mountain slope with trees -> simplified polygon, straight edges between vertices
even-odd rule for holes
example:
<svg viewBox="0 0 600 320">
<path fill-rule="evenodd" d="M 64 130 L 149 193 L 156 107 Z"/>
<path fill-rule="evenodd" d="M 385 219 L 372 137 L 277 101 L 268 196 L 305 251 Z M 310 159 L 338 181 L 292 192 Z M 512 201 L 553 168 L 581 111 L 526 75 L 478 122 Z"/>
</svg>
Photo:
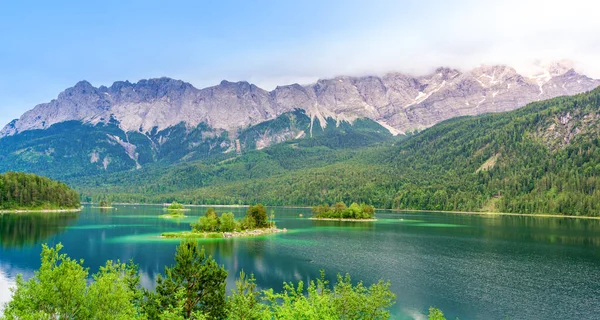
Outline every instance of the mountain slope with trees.
<svg viewBox="0 0 600 320">
<path fill-rule="evenodd" d="M 564 97 L 533 103 L 522 109 L 504 113 L 452 119 L 392 145 L 382 144 L 357 150 L 345 159 L 313 166 L 306 164 L 283 170 L 267 157 L 256 161 L 254 166 L 239 170 L 240 174 L 217 178 L 230 169 L 212 167 L 206 175 L 200 176 L 192 171 L 180 175 L 190 180 L 211 182 L 197 185 L 182 183 L 160 191 L 147 187 L 137 192 L 112 193 L 116 199 L 157 202 L 175 199 L 186 202 L 214 204 L 262 202 L 271 205 L 310 205 L 339 202 L 362 202 L 383 208 L 564 214 L 571 215 L 600 215 L 600 166 L 600 88 L 590 92 L 570 97 Z M 291 153 L 284 158 L 311 160 L 288 145 L 286 151 Z M 157 177 L 158 181 L 172 175 L 174 171 L 168 171 Z M 235 160 L 247 164 L 249 159 L 245 156 Z M 263 174 L 248 174 L 258 167 Z M 263 150 L 263 156 L 278 149 Z M 98 189 L 82 188 L 92 193 Z M 335 157 L 340 154 L 332 151 L 330 155 Z"/>
<path fill-rule="evenodd" d="M 113 173 L 160 167 L 166 168 L 174 164 L 200 161 L 204 163 L 236 158 L 241 154 L 249 153 L 290 140 L 305 145 L 319 145 L 335 149 L 356 146 L 361 147 L 389 140 L 393 137 L 387 129 L 370 119 L 356 119 L 352 122 L 342 121 L 338 123 L 332 118 L 325 119 L 327 126 L 321 127 L 318 121 L 312 121 L 310 117 L 301 110 L 295 110 L 268 121 L 241 130 L 236 139 L 231 141 L 226 131 L 213 130 L 204 124 L 190 129 L 183 123 L 173 126 L 161 131 L 154 130 L 150 133 L 128 132 L 121 130 L 116 122 L 92 124 L 87 124 L 76 121 L 69 121 L 58 123 L 45 130 L 30 130 L 0 139 L 0 171 L 25 171 L 67 181 L 84 177 L 97 176 L 108 176 Z"/>
</svg>

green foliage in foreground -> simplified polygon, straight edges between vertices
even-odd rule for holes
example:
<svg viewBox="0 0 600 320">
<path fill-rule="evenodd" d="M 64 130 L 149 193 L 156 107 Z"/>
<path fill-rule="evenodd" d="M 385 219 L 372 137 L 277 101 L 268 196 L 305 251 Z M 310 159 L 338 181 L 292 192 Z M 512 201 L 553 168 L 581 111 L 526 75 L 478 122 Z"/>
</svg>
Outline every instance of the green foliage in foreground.
<svg viewBox="0 0 600 320">
<path fill-rule="evenodd" d="M 65 184 L 32 174 L 9 172 L 0 175 L 0 210 L 6 210 L 19 209 L 28 210 L 61 209 L 71 209 L 80 207 L 79 195 Z"/>
<path fill-rule="evenodd" d="M 167 310 L 175 306 L 181 306 L 180 314 L 186 319 L 195 319 L 194 314 L 201 314 L 210 319 L 226 319 L 226 292 L 225 288 L 227 273 L 223 267 L 218 265 L 212 257 L 205 254 L 204 248 L 199 248 L 196 241 L 184 241 L 176 250 L 175 259 L 176 263 L 173 267 L 165 267 L 165 277 L 159 276 L 157 280 L 156 293 L 148 293 L 151 302 L 146 306 L 150 318 L 160 318 L 160 310 Z M 178 297 L 177 293 L 181 293 L 184 298 Z"/>
<path fill-rule="evenodd" d="M 220 217 L 213 208 L 208 208 L 204 216 L 200 217 L 197 222 L 191 224 L 192 231 L 193 233 L 206 232 L 227 232 L 249 230 L 260 228 L 267 228 L 275 226 L 273 222 L 269 222 L 266 209 L 262 204 L 251 206 L 247 209 L 246 216 L 239 220 L 235 220 L 233 213 L 222 213 Z"/>
<path fill-rule="evenodd" d="M 429 310 L 428 320 L 446 320 L 445 316 L 444 316 L 442 311 L 436 308 L 432 307 L 430 307 Z"/>
<path fill-rule="evenodd" d="M 40 269 L 26 282 L 19 274 L 12 298 L 6 306 L 2 319 L 144 319 L 155 320 L 204 319 L 305 319 L 309 320 L 334 319 L 388 319 L 390 315 L 388 310 L 395 302 L 395 296 L 390 290 L 390 283 L 381 281 L 368 287 L 361 283 L 353 284 L 349 275 L 343 276 L 338 275 L 336 284 L 332 287 L 326 279 L 323 271 L 318 281 L 310 281 L 307 286 L 301 281 L 297 284 L 285 283 L 283 293 L 272 290 L 258 291 L 253 275 L 248 276 L 242 271 L 230 295 L 226 296 L 225 289 L 226 271 L 194 241 L 188 240 L 181 243 L 176 251 L 174 266 L 165 268 L 165 274 L 157 279 L 156 291 L 141 289 L 137 265 L 109 261 L 92 277 L 93 281 L 87 283 L 88 269 L 83 267 L 83 261 L 74 260 L 59 252 L 63 248 L 60 244 L 53 248 L 43 246 Z"/>
<path fill-rule="evenodd" d="M 334 206 L 330 206 L 327 204 L 313 207 L 312 211 L 315 218 L 323 218 L 346 219 L 373 219 L 375 214 L 375 210 L 371 205 L 353 203 L 348 207 L 342 202 L 337 202 Z"/>
<path fill-rule="evenodd" d="M 76 261 L 59 252 L 63 246 L 59 244 L 54 248 L 50 248 L 44 245 L 41 255 L 41 267 L 30 280 L 25 281 L 21 275 L 17 276 L 16 286 L 13 290 L 12 300 L 6 306 L 4 313 L 4 319 L 130 319 L 136 316 L 139 312 L 134 301 L 141 296 L 137 288 L 139 278 L 134 274 L 138 271 L 135 266 L 109 261 L 93 277 L 93 282 L 88 285 L 87 281 L 89 269 L 82 267 L 82 261 Z"/>
</svg>

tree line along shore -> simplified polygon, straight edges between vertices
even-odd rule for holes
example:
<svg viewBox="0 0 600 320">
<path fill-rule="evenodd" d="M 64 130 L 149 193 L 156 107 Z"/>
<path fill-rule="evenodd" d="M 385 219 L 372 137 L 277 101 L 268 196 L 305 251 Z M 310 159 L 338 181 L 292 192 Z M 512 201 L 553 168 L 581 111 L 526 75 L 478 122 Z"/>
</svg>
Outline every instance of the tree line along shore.
<svg viewBox="0 0 600 320">
<path fill-rule="evenodd" d="M 0 211 L 13 211 L 17 212 L 32 211 L 58 211 L 77 210 L 81 207 L 79 194 L 63 183 L 32 174 L 12 172 L 7 172 L 0 175 Z"/>
</svg>

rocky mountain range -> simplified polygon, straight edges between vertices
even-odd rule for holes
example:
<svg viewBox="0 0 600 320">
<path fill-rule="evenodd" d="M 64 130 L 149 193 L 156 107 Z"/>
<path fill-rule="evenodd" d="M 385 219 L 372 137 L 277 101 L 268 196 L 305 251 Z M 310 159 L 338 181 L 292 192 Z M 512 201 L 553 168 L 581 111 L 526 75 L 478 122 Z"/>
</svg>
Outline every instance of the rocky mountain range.
<svg viewBox="0 0 600 320">
<path fill-rule="evenodd" d="M 195 128 L 201 123 L 213 129 L 227 131 L 233 139 L 241 130 L 298 109 L 303 109 L 312 121 L 319 121 L 321 127 L 327 126 L 327 118 L 351 122 L 358 118 L 368 118 L 374 120 L 394 134 L 423 129 L 453 117 L 511 110 L 521 107 L 530 102 L 588 91 L 600 85 L 600 81 L 577 73 L 565 63 L 555 63 L 534 77 L 525 77 L 512 68 L 504 66 L 482 66 L 467 72 L 442 67 L 427 75 L 416 77 L 400 73 L 390 73 L 381 77 L 372 76 L 352 77 L 343 76 L 319 81 L 313 84 L 304 86 L 296 84 L 280 86 L 271 91 L 267 91 L 247 82 L 222 82 L 216 86 L 198 89 L 183 81 L 166 78 L 144 80 L 134 83 L 118 81 L 109 87 L 102 86 L 97 89 L 85 80 L 59 94 L 57 99 L 38 105 L 4 127 L 0 133 L 0 138 L 35 129 L 46 129 L 57 123 L 74 120 L 92 124 L 116 122 L 123 131 L 147 134 L 185 123 L 187 128 Z"/>
<path fill-rule="evenodd" d="M 465 72 L 441 67 L 431 74 L 417 77 L 392 72 L 382 77 L 338 77 L 303 86 L 298 84 L 283 86 L 267 91 L 246 82 L 222 82 L 216 86 L 199 89 L 183 81 L 166 78 L 143 80 L 136 83 L 116 82 L 109 87 L 95 87 L 85 80 L 60 93 L 57 99 L 38 105 L 4 127 L 0 134 L 0 172 L 14 170 L 33 172 L 55 178 L 73 177 L 142 168 L 151 163 L 168 164 L 185 161 L 228 158 L 247 151 L 263 149 L 272 145 L 295 139 L 308 139 L 307 145 L 319 145 L 331 148 L 363 146 L 389 139 L 394 135 L 420 130 L 452 117 L 513 110 L 538 100 L 588 91 L 600 85 L 600 81 L 581 75 L 564 64 L 554 64 L 533 77 L 526 77 L 505 66 L 484 66 Z"/>
</svg>

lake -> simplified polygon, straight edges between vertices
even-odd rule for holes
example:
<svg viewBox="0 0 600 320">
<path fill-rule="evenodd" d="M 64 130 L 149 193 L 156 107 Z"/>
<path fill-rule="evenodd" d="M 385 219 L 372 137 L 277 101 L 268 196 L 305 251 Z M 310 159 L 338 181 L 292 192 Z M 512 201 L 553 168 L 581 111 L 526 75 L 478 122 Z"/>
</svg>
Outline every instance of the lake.
<svg viewBox="0 0 600 320">
<path fill-rule="evenodd" d="M 274 208 L 278 227 L 289 229 L 287 233 L 255 238 L 213 239 L 201 241 L 209 253 L 229 271 L 228 290 L 241 270 L 254 274 L 260 287 L 281 289 L 282 282 L 315 279 L 323 268 L 331 279 L 338 273 L 349 273 L 354 280 L 362 280 L 367 286 L 381 279 L 390 280 L 398 301 L 392 310 L 394 319 L 425 319 L 429 305 L 443 309 L 448 319 L 559 319 L 593 319 L 600 315 L 600 220 L 511 216 L 488 216 L 439 213 L 378 211 L 376 222 L 309 221 L 310 209 L 298 208 Z M 19 272 L 29 278 L 39 266 L 39 257 L 42 242 L 52 245 L 60 242 L 65 246 L 64 251 L 73 258 L 85 259 L 85 265 L 94 272 L 109 259 L 126 261 L 132 258 L 139 264 L 143 285 L 151 287 L 155 277 L 171 264 L 178 241 L 157 238 L 164 231 L 189 230 L 189 224 L 203 214 L 206 208 L 196 207 L 185 213 L 189 217 L 178 220 L 157 218 L 164 210 L 158 206 L 116 206 L 116 210 L 103 211 L 87 206 L 79 213 L 25 214 L 0 214 L 0 301 L 6 301 L 10 295 L 8 289 Z M 233 211 L 238 219 L 244 214 L 246 208 L 216 208 L 218 212 Z"/>
</svg>

